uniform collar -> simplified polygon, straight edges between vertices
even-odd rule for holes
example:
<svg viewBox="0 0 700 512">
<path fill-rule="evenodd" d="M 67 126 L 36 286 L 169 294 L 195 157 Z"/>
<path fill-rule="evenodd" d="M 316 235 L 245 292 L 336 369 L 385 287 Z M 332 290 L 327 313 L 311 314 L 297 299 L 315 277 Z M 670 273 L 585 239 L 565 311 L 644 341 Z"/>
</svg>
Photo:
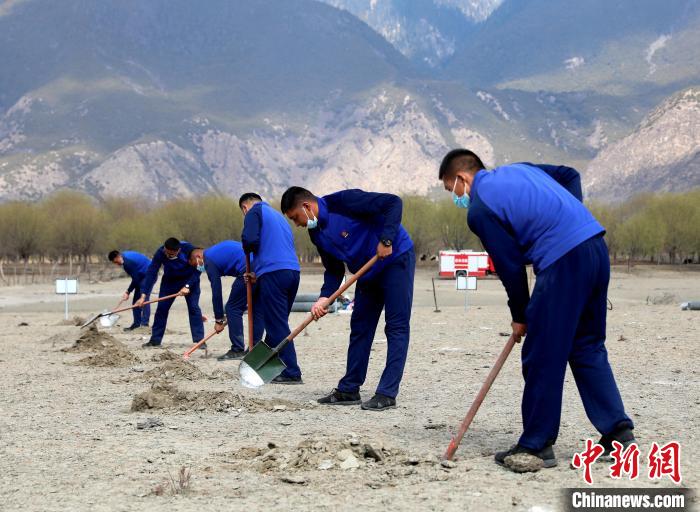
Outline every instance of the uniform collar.
<svg viewBox="0 0 700 512">
<path fill-rule="evenodd" d="M 473 179 L 469 194 L 470 198 L 470 200 L 474 201 L 474 192 L 478 185 L 481 179 L 488 171 L 484 169 L 482 169 L 476 173 Z"/>
<path fill-rule="evenodd" d="M 318 219 L 320 228 L 324 228 L 327 226 L 328 222 L 329 215 L 327 206 L 326 202 L 324 198 L 320 197 L 318 200 Z"/>
</svg>

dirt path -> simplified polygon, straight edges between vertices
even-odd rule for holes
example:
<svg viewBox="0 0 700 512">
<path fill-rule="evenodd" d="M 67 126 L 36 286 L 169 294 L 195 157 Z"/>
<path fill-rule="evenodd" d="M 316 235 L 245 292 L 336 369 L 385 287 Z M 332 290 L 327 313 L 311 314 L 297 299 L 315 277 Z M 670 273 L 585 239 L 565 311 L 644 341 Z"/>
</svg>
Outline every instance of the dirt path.
<svg viewBox="0 0 700 512">
<path fill-rule="evenodd" d="M 560 488 L 583 486 L 580 473 L 568 467 L 573 453 L 582 449 L 584 438 L 598 438 L 586 418 L 571 377 L 567 375 L 561 431 L 556 450 L 561 465 L 554 469 L 518 476 L 493 464 L 493 451 L 512 445 L 520 431 L 519 405 L 522 383 L 517 352 L 511 356 L 460 448 L 455 467 L 442 467 L 438 459 L 501 348 L 509 323 L 503 290 L 497 281 L 481 281 L 465 314 L 464 297 L 453 290 L 451 281 L 437 284 L 441 313 L 434 313 L 429 273 L 418 272 L 410 354 L 397 409 L 377 414 L 354 408 L 322 408 L 313 401 L 334 387 L 344 368 L 349 316 L 335 315 L 313 325 L 297 341 L 305 386 L 267 386 L 256 392 L 243 388 L 225 372 L 235 373 L 236 364 L 193 356 L 194 369 L 152 359 L 157 352 L 140 348 L 144 335 L 124 334 L 120 327 L 110 330 L 126 362 L 120 367 L 74 364 L 98 352 L 65 352 L 81 335 L 77 327 L 62 324 L 62 303 L 47 299 L 53 290 L 36 287 L 0 289 L 2 399 L 0 403 L 0 501 L 2 510 L 220 510 L 224 509 L 341 510 L 560 510 Z M 646 305 L 646 298 L 671 293 L 680 301 L 700 298 L 700 274 L 646 271 L 638 274 L 615 273 L 610 294 L 614 307 L 609 316 L 608 347 L 612 364 L 644 454 L 652 442 L 681 441 L 684 485 L 698 488 L 700 377 L 698 351 L 700 312 L 681 311 L 677 304 Z M 72 313 L 84 315 L 112 305 L 125 282 L 81 286 L 82 295 L 72 302 Z M 180 355 L 190 343 L 184 304 L 175 303 L 164 345 Z M 386 342 L 381 328 L 377 333 L 364 397 L 371 396 L 384 362 Z M 635 482 L 610 480 L 603 464 L 593 468 L 597 486 L 673 486 L 668 480 L 653 483 L 643 475 Z M 134 398 L 155 386 L 170 393 L 168 406 L 131 408 Z M 173 496 L 170 476 L 177 483 L 183 465 L 189 473 L 189 490 Z M 318 288 L 319 276 L 304 276 L 301 290 L 310 292 Z M 210 343 L 212 354 L 225 352 L 228 342 L 224 335 Z M 201 305 L 211 312 L 209 295 L 204 292 Z M 294 313 L 292 324 L 303 317 Z"/>
</svg>

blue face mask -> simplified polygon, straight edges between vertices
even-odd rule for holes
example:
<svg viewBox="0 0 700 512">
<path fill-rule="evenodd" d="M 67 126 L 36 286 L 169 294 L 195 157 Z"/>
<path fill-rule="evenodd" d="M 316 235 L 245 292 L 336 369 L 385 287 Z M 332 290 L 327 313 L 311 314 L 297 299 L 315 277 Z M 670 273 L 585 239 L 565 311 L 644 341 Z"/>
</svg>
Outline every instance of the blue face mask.
<svg viewBox="0 0 700 512">
<path fill-rule="evenodd" d="M 466 191 L 466 186 L 465 191 L 462 196 L 457 196 L 455 192 L 456 185 L 458 181 L 456 177 L 452 192 L 452 198 L 454 203 L 457 207 L 465 209 L 469 208 L 470 202 L 470 198 Z"/>
<path fill-rule="evenodd" d="M 306 211 L 306 209 L 302 207 L 307 217 L 307 226 L 306 224 L 307 229 L 315 229 L 318 225 L 318 220 L 315 216 L 313 217 L 315 218 L 311 219 Z"/>
<path fill-rule="evenodd" d="M 197 261 L 197 264 L 196 269 L 201 273 L 203 273 L 205 270 L 205 266 L 203 262 Z"/>
</svg>

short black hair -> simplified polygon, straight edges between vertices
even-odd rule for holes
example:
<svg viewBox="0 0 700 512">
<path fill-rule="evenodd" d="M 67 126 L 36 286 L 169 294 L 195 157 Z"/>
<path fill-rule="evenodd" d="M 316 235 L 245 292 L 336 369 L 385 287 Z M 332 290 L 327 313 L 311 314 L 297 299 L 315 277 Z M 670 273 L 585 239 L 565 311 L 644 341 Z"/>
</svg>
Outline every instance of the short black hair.
<svg viewBox="0 0 700 512">
<path fill-rule="evenodd" d="M 262 201 L 262 197 L 259 195 L 255 193 L 251 192 L 247 192 L 247 193 L 242 194 L 239 199 L 239 208 L 241 208 L 243 204 L 244 203 L 248 201 L 253 200 Z"/>
<path fill-rule="evenodd" d="M 486 168 L 479 156 L 470 150 L 461 148 L 457 149 L 454 149 L 447 153 L 443 159 L 439 169 L 438 179 L 442 180 L 445 177 L 449 177 L 452 173 L 453 163 L 456 161 L 465 165 L 468 171 L 478 171 Z"/>
<path fill-rule="evenodd" d="M 113 250 L 109 252 L 107 257 L 110 262 L 114 262 L 115 258 L 120 255 L 120 252 L 117 250 Z"/>
<path fill-rule="evenodd" d="M 300 202 L 316 200 L 316 196 L 308 190 L 304 188 L 296 186 L 292 186 L 286 190 L 282 196 L 280 208 L 283 214 L 297 207 Z"/>
<path fill-rule="evenodd" d="M 185 254 L 186 258 L 189 260 L 191 255 L 193 251 L 198 250 L 203 250 L 203 248 L 201 247 L 195 247 L 197 246 L 190 248 Z"/>
<path fill-rule="evenodd" d="M 169 250 L 178 250 L 180 247 L 180 242 L 177 238 L 171 237 L 164 242 L 164 247 Z"/>
</svg>

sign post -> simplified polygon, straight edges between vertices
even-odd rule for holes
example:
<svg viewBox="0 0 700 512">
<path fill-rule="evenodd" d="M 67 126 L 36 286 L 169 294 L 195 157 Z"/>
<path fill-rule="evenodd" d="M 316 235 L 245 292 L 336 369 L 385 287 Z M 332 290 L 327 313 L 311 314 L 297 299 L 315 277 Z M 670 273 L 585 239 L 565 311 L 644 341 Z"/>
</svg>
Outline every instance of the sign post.
<svg viewBox="0 0 700 512">
<path fill-rule="evenodd" d="M 68 320 L 68 298 L 69 294 L 78 294 L 78 279 L 68 279 L 66 276 L 64 279 L 55 279 L 56 294 L 63 294 L 65 297 L 65 320 Z"/>
</svg>

